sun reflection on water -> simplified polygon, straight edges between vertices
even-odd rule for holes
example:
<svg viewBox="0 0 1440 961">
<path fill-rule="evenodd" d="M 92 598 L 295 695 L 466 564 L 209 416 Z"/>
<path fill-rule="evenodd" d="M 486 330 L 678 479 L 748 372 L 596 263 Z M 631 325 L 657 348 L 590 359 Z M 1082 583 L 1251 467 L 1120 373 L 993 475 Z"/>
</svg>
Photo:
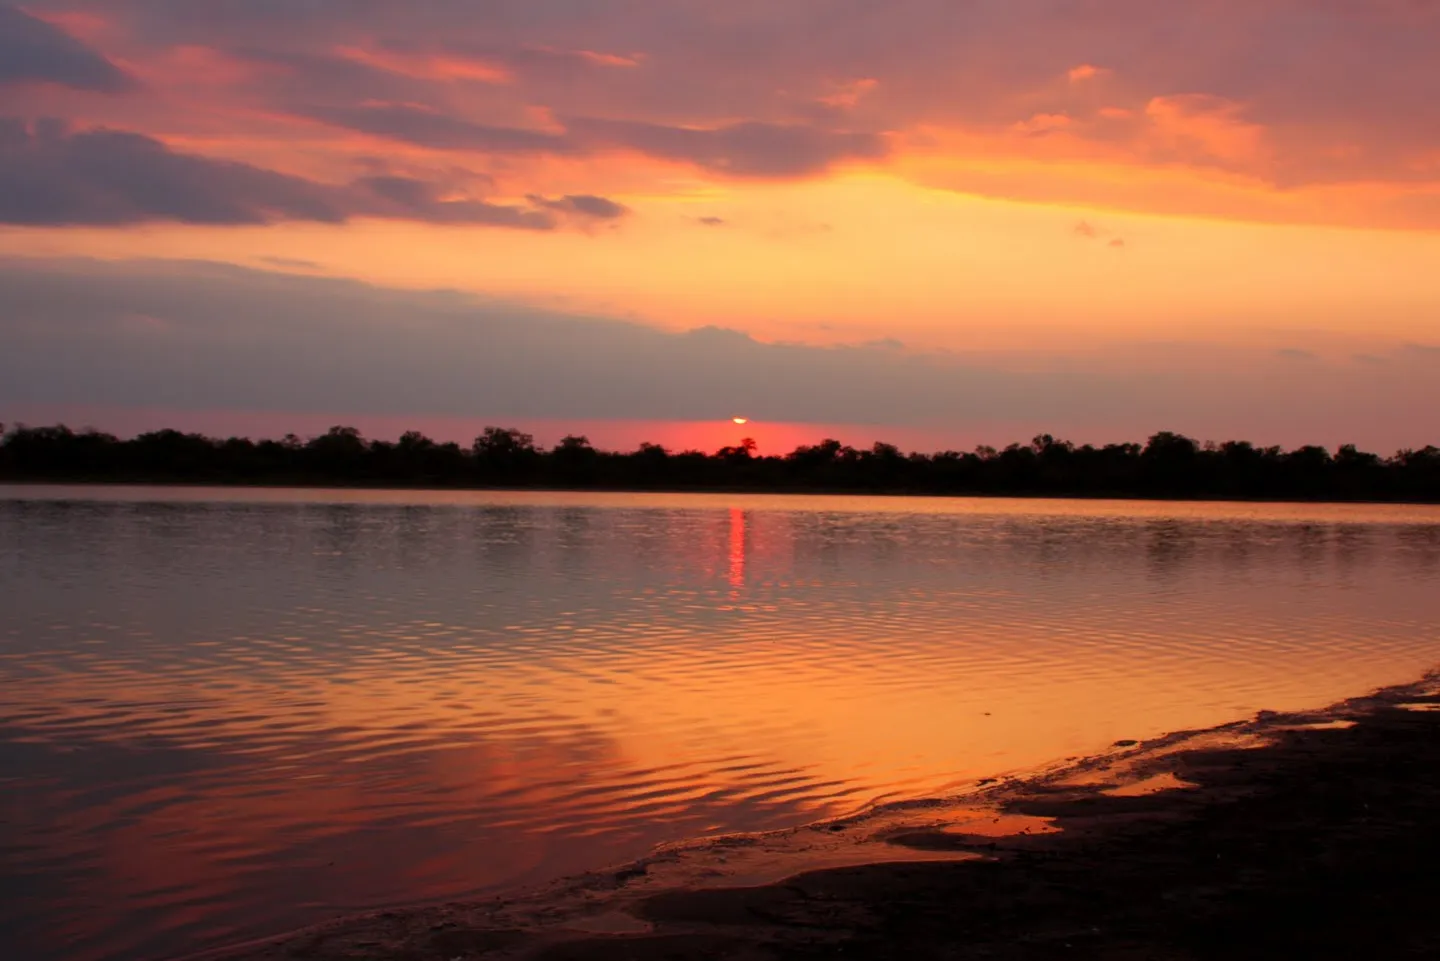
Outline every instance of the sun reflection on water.
<svg viewBox="0 0 1440 961">
<path fill-rule="evenodd" d="M 732 506 L 729 511 L 729 551 L 728 582 L 732 590 L 731 599 L 738 599 L 738 591 L 744 587 L 746 555 L 746 519 L 744 510 Z"/>
</svg>

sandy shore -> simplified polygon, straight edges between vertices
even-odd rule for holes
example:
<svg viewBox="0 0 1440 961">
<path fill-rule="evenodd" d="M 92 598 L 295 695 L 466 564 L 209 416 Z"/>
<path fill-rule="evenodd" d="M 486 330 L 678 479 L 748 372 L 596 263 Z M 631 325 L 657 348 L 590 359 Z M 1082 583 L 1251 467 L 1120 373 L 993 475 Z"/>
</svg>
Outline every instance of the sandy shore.
<svg viewBox="0 0 1440 961">
<path fill-rule="evenodd" d="M 964 797 L 893 805 L 856 818 L 767 835 L 715 839 L 669 847 L 634 865 L 574 878 L 524 896 L 349 919 L 205 957 L 230 961 L 529 959 L 592 961 L 817 957 L 1043 959 L 1440 958 L 1440 675 L 1414 685 L 1390 689 L 1305 715 L 1269 715 L 1207 731 L 1175 734 L 1039 773 L 989 784 Z"/>
</svg>

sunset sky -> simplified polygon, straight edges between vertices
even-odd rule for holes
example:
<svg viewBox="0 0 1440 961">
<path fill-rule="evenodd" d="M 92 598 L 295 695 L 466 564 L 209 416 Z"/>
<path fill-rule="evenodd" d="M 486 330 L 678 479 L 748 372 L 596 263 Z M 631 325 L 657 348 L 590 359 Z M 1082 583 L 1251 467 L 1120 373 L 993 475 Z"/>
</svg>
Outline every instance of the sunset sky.
<svg viewBox="0 0 1440 961">
<path fill-rule="evenodd" d="M 1353 442 L 1386 452 L 1440 441 L 1440 3 L 1408 0 L 261 0 L 0 0 L 0 421 L 275 435 L 351 422 L 380 437 L 412 427 L 464 441 L 485 424 L 516 424 L 549 443 L 573 429 L 604 446 L 719 446 L 747 433 L 772 452 L 828 435 L 926 449 L 1007 443 L 1043 431 L 1091 442 L 1140 439 L 1160 429 L 1281 444 Z"/>
</svg>

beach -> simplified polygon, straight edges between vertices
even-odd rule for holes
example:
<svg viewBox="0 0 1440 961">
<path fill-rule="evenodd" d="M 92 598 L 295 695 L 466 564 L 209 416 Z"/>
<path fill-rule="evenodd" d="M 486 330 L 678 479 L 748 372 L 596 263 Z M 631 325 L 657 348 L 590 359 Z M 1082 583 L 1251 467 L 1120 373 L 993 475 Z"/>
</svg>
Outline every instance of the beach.
<svg viewBox="0 0 1440 961">
<path fill-rule="evenodd" d="M 1209 730 L 1177 733 L 985 784 L 962 796 L 893 804 L 853 818 L 767 835 L 716 838 L 663 848 L 643 861 L 565 881 L 524 895 L 352 918 L 206 956 L 227 961 L 502 958 L 580 961 L 818 957 L 1047 959 L 1436 957 L 1440 950 L 1440 926 L 1432 912 L 1438 885 L 1431 870 L 1440 842 L 1440 675 L 1381 691 L 1314 712 L 1262 715 Z"/>
</svg>

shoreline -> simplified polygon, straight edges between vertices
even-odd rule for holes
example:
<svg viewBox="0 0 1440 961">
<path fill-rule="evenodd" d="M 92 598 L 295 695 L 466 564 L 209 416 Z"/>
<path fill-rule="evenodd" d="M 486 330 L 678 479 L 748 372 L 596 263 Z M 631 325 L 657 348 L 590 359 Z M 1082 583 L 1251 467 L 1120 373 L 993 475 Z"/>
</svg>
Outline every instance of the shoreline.
<svg viewBox="0 0 1440 961">
<path fill-rule="evenodd" d="M 1229 505 L 1372 507 L 1440 507 L 1440 499 L 1368 498 L 1337 499 L 1331 498 L 1184 496 L 1138 493 L 1075 493 L 968 491 L 955 492 L 896 489 L 800 488 L 732 486 L 583 487 L 575 486 L 438 486 L 386 484 L 337 484 L 333 483 L 158 480 L 65 480 L 10 478 L 0 477 L 0 492 L 8 488 L 92 488 L 98 490 L 145 488 L 186 490 L 334 492 L 343 493 L 478 494 L 670 495 L 741 495 L 761 497 L 808 497 L 961 500 L 1070 501 L 1086 503 L 1206 504 Z"/>
<path fill-rule="evenodd" d="M 1311 957 L 1434 956 L 1440 949 L 1440 922 L 1430 923 L 1430 906 L 1440 887 L 1425 871 L 1440 842 L 1440 671 L 1411 684 L 1383 689 L 1315 711 L 1260 715 L 1203 730 L 1177 732 L 1011 776 L 983 780 L 963 795 L 888 803 L 849 817 L 765 834 L 701 838 L 662 846 L 638 861 L 506 896 L 337 919 L 286 935 L 191 955 L 187 961 L 334 961 L 370 958 L 580 961 L 808 957 L 812 956 L 1042 958 L 1272 957 L 1303 951 Z"/>
</svg>

